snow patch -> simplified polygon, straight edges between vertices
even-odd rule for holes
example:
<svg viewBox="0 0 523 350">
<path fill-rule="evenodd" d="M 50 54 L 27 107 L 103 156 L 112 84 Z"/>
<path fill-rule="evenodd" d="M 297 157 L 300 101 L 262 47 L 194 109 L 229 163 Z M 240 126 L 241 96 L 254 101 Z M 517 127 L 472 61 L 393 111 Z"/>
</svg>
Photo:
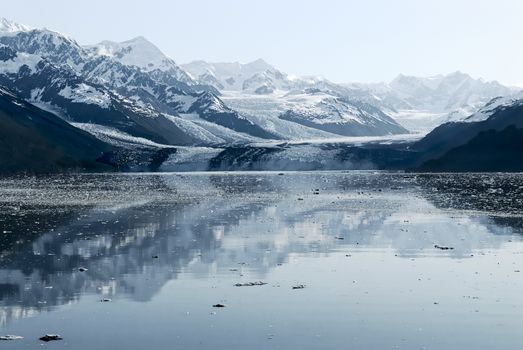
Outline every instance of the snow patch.
<svg viewBox="0 0 523 350">
<path fill-rule="evenodd" d="M 32 72 L 36 72 L 37 66 L 42 59 L 40 56 L 31 54 L 23 53 L 19 52 L 16 57 L 9 60 L 4 61 L 0 61 L 0 74 L 17 74 L 24 65 L 32 71 Z"/>
<path fill-rule="evenodd" d="M 110 127 L 97 124 L 87 123 L 72 123 L 70 124 L 89 133 L 101 140 L 108 143 L 115 145 L 121 146 L 132 145 L 138 145 L 150 147 L 161 148 L 173 148 L 173 146 L 159 144 L 150 140 L 144 138 L 138 137 L 133 136 L 126 133 L 115 128 Z"/>
<path fill-rule="evenodd" d="M 105 109 L 109 108 L 111 104 L 111 99 L 109 95 L 105 92 L 97 89 L 84 83 L 81 83 L 75 87 L 67 86 L 59 92 L 59 95 L 77 103 L 83 103 L 97 105 Z"/>
</svg>

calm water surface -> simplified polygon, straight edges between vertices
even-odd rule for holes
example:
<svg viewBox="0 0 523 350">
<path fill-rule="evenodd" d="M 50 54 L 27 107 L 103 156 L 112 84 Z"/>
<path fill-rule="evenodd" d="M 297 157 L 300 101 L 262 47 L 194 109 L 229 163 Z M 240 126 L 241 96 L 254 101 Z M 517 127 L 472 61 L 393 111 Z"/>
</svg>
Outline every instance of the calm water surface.
<svg viewBox="0 0 523 350">
<path fill-rule="evenodd" d="M 498 349 L 523 349 L 523 331 L 523 175 L 416 175 L 368 173 L 228 173 L 198 174 L 76 175 L 39 178 L 9 178 L 0 180 L 0 335 L 11 334 L 25 337 L 21 340 L 0 342 L 0 348 L 27 349 L 40 347 L 39 337 L 47 333 L 59 333 L 64 339 L 43 345 L 55 349 Z M 235 283 L 262 282 L 266 285 L 235 287 Z"/>
</svg>

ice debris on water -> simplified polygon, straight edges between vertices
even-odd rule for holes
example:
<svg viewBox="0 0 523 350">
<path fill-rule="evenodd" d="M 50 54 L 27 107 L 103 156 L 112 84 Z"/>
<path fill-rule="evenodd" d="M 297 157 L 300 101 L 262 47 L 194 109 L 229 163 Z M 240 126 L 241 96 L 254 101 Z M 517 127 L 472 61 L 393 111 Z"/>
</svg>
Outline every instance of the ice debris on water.
<svg viewBox="0 0 523 350">
<path fill-rule="evenodd" d="M 301 284 L 293 286 L 292 287 L 293 290 L 298 289 L 304 289 L 305 287 L 305 285 Z"/>
<path fill-rule="evenodd" d="M 240 283 L 236 283 L 235 286 L 237 287 L 254 286 L 260 286 L 268 284 L 266 282 L 258 281 L 256 282 L 252 282 Z"/>
<path fill-rule="evenodd" d="M 60 335 L 56 334 L 47 334 L 39 338 L 41 340 L 46 342 L 53 341 L 62 340 L 62 337 Z"/>
<path fill-rule="evenodd" d="M 5 336 L 0 336 L 0 340 L 5 341 L 20 340 L 24 338 L 22 336 L 14 335 L 3 335 Z"/>
<path fill-rule="evenodd" d="M 455 248 L 446 246 L 441 246 L 436 244 L 435 246 L 434 244 L 434 248 L 442 250 L 452 250 Z"/>
</svg>

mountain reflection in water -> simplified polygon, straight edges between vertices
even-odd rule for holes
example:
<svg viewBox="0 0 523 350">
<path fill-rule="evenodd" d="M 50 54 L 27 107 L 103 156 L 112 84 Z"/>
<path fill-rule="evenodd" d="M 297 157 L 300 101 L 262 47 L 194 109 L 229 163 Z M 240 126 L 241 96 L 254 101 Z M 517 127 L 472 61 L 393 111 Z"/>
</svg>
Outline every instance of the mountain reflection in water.
<svg viewBox="0 0 523 350">
<path fill-rule="evenodd" d="M 64 305 L 80 303 L 84 296 L 96 295 L 98 299 L 125 299 L 137 302 L 151 302 L 168 282 L 183 276 L 194 280 L 217 279 L 227 275 L 242 281 L 245 275 L 257 280 L 264 280 L 276 269 L 297 257 L 316 258 L 319 264 L 332 254 L 342 253 L 346 256 L 377 252 L 389 252 L 401 259 L 439 258 L 461 260 L 498 250 L 521 241 L 522 226 L 517 202 L 512 201 L 509 210 L 496 210 L 496 184 L 510 182 L 513 189 L 519 189 L 523 180 L 522 176 L 488 175 L 493 189 L 490 197 L 480 196 L 488 190 L 482 187 L 475 195 L 469 185 L 487 178 L 371 173 L 332 173 L 258 173 L 114 175 L 87 175 L 8 179 L 0 180 L 0 222 L 3 233 L 0 245 L 0 275 L 1 325 L 5 327 L 16 324 L 15 320 L 56 310 Z M 470 191 L 457 199 L 461 192 L 455 189 L 461 185 Z M 453 248 L 446 250 L 436 249 L 435 245 Z"/>
</svg>

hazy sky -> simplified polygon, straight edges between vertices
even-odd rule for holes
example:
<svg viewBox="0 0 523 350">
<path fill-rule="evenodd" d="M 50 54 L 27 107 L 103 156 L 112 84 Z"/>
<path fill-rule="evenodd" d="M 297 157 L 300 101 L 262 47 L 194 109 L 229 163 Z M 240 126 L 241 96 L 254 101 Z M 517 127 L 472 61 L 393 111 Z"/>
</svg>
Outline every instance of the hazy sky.
<svg viewBox="0 0 523 350">
<path fill-rule="evenodd" d="M 258 58 L 263 58 L 285 72 L 298 75 L 322 75 L 336 82 L 351 81 L 387 81 L 400 73 L 425 76 L 461 70 L 475 76 L 511 84 L 523 84 L 523 0 L 517 0 L 287 0 L 149 0 L 145 1 L 121 0 L 97 0 L 83 1 L 61 0 L 17 0 L 3 2 L 0 15 L 34 27 L 46 27 L 71 35 L 82 44 L 96 43 L 104 39 L 122 41 L 140 35 L 146 37 L 179 63 L 195 60 L 248 62 Z"/>
</svg>

